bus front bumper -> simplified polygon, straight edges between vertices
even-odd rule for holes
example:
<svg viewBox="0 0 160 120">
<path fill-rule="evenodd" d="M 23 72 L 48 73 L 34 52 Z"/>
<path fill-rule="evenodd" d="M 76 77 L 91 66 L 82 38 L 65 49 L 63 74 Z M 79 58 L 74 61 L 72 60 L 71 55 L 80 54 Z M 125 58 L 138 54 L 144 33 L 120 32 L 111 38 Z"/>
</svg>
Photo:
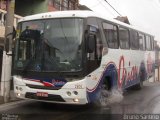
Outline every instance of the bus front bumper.
<svg viewBox="0 0 160 120">
<path fill-rule="evenodd" d="M 84 82 L 84 80 L 77 81 L 73 82 L 69 82 L 64 85 L 61 89 L 57 90 L 52 90 L 36 89 L 28 87 L 23 79 L 18 77 L 14 77 L 14 91 L 16 95 L 17 98 L 26 99 L 31 99 L 39 101 L 50 102 L 56 103 L 69 104 L 81 104 L 79 105 L 87 104 L 88 102 L 86 92 L 86 88 Z M 78 86 L 76 85 L 80 85 L 84 86 L 80 88 L 73 88 L 73 86 Z"/>
</svg>

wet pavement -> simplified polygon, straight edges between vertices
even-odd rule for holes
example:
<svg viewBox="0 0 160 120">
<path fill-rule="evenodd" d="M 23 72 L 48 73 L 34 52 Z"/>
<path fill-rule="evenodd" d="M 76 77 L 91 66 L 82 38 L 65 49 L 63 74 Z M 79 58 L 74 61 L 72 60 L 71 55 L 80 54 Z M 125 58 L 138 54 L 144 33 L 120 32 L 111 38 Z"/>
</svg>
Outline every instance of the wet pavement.
<svg viewBox="0 0 160 120">
<path fill-rule="evenodd" d="M 46 103 L 38 102 L 30 100 L 22 101 L 15 102 L 14 105 L 9 103 L 8 105 L 1 105 L 0 108 L 1 118 L 14 118 L 18 120 L 103 120 L 110 119 L 108 120 L 128 119 L 128 114 L 139 115 L 137 116 L 130 116 L 136 119 L 141 118 L 147 118 L 151 116 L 144 116 L 146 115 L 159 114 L 160 112 L 160 82 L 151 83 L 147 82 L 144 85 L 143 89 L 139 90 L 128 90 L 123 94 L 123 98 L 115 93 L 115 97 L 114 95 L 112 99 L 117 100 L 109 104 L 96 105 L 85 105 L 81 106 L 67 105 L 54 104 L 50 103 Z M 160 119 L 159 115 L 155 116 L 152 117 L 156 117 L 153 119 Z"/>
</svg>

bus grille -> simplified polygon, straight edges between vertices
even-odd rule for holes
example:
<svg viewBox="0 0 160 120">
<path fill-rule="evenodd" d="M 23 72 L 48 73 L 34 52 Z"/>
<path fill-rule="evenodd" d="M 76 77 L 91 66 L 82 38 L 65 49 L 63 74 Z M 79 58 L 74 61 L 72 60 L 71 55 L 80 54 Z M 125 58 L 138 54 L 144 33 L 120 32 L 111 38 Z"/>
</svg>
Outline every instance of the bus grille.
<svg viewBox="0 0 160 120">
<path fill-rule="evenodd" d="M 59 95 L 54 95 L 48 94 L 48 97 L 40 97 L 35 94 L 37 93 L 33 93 L 27 92 L 25 96 L 27 98 L 39 100 L 51 101 L 60 102 L 65 102 L 65 100 Z"/>
<path fill-rule="evenodd" d="M 49 87 L 36 85 L 26 84 L 26 86 L 27 86 L 34 89 L 38 89 L 51 90 L 58 90 L 62 88 L 60 87 Z"/>
</svg>

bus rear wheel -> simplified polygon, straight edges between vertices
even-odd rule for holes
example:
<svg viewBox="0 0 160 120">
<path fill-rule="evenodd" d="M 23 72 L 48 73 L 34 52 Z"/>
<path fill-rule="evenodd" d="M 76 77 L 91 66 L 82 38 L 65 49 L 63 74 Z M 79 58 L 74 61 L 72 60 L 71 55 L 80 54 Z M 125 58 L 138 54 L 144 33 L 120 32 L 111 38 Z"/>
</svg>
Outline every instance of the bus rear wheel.
<svg viewBox="0 0 160 120">
<path fill-rule="evenodd" d="M 137 90 L 139 90 L 143 88 L 144 75 L 145 74 L 141 74 L 140 78 L 140 82 L 133 87 Z"/>
<path fill-rule="evenodd" d="M 141 79 L 140 82 L 133 87 L 137 90 L 139 90 L 143 88 L 143 81 Z"/>
</svg>

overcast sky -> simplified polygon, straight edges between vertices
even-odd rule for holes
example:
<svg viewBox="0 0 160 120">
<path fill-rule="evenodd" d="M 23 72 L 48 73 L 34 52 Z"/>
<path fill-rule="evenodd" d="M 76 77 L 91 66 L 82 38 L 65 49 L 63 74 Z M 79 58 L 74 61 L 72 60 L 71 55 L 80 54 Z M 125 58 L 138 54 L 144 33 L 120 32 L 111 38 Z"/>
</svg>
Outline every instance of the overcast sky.
<svg viewBox="0 0 160 120">
<path fill-rule="evenodd" d="M 141 30 L 148 32 L 154 35 L 155 36 L 155 40 L 158 40 L 160 43 L 160 0 L 106 0 L 123 16 L 127 16 L 131 24 L 135 26 Z M 107 17 L 114 18 L 118 16 L 118 12 L 117 14 L 104 0 L 80 0 L 80 4 L 86 5 L 94 11 L 106 16 Z"/>
</svg>

